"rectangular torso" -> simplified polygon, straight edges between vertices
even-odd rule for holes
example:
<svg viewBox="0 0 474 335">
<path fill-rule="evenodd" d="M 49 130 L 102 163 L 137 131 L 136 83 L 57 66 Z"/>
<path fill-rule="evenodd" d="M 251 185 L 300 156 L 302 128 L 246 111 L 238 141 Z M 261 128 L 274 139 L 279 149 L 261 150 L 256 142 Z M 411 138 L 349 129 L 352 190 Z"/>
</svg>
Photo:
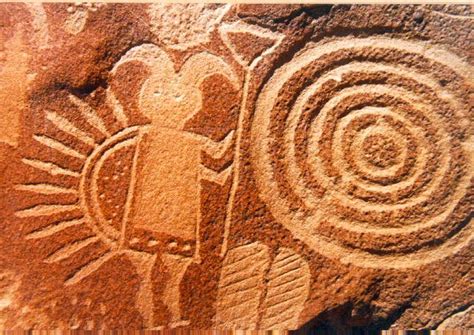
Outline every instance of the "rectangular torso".
<svg viewBox="0 0 474 335">
<path fill-rule="evenodd" d="M 199 215 L 200 205 L 199 183 L 200 143 L 184 132 L 165 128 L 156 128 L 149 131 L 143 136 L 139 147 L 137 177 L 137 183 L 135 188 L 132 213 L 132 223 L 135 227 L 168 234 L 185 239 L 195 239 L 196 226 Z"/>
</svg>

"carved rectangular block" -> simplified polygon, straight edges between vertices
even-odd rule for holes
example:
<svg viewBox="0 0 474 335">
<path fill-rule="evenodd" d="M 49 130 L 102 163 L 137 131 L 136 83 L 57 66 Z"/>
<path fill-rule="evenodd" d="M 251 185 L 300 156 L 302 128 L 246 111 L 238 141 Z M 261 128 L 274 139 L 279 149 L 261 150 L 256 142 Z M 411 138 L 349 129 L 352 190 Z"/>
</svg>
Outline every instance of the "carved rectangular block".
<svg viewBox="0 0 474 335">
<path fill-rule="evenodd" d="M 88 3 L 0 3 L 0 329 L 163 329 L 168 328 L 238 330 L 327 330 L 342 333 L 356 326 L 370 329 L 473 328 L 474 274 L 473 270 L 474 148 L 473 17 L 470 5 L 352 5 L 134 4 Z"/>
</svg>

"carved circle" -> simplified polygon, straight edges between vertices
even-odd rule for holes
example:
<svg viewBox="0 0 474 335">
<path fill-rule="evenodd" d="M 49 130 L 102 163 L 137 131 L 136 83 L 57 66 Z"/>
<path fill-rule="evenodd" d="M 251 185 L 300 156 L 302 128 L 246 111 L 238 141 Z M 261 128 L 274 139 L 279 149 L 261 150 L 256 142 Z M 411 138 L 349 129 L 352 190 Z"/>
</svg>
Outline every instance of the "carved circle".
<svg viewBox="0 0 474 335">
<path fill-rule="evenodd" d="M 363 267 L 399 268 L 418 266 L 446 257 L 470 243 L 474 232 L 471 224 L 473 185 L 473 132 L 471 120 L 472 68 L 457 56 L 440 48 L 424 43 L 378 37 L 366 38 L 338 39 L 310 46 L 276 71 L 260 93 L 252 125 L 252 160 L 259 192 L 274 217 L 291 231 L 296 237 L 324 255 Z"/>
</svg>

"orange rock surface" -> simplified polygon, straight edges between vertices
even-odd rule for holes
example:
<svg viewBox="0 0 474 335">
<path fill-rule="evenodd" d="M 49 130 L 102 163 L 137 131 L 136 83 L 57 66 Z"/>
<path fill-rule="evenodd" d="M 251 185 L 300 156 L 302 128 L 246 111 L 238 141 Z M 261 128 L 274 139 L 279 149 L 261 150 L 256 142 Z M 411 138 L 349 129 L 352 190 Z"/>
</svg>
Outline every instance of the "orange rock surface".
<svg viewBox="0 0 474 335">
<path fill-rule="evenodd" d="M 474 66 L 474 22 L 471 6 L 424 6 L 175 4 L 38 3 L 1 3 L 0 12 L 0 329 L 160 329 L 164 328 L 213 329 L 329 330 L 342 333 L 357 326 L 369 329 L 474 328 L 474 222 Z"/>
</svg>

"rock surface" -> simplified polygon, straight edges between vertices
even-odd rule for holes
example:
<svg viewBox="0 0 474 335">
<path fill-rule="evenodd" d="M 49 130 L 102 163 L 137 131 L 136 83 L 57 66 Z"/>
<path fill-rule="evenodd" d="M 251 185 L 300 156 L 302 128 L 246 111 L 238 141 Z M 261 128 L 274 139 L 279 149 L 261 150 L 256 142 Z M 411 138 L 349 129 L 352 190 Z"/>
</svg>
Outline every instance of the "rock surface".
<svg viewBox="0 0 474 335">
<path fill-rule="evenodd" d="M 214 5 L 2 3 L 0 13 L 0 328 L 155 329 L 162 327 L 262 329 L 305 329 L 323 327 L 340 333 L 356 326 L 371 329 L 473 327 L 474 277 L 473 267 L 474 147 L 473 19 L 471 6 Z"/>
</svg>

